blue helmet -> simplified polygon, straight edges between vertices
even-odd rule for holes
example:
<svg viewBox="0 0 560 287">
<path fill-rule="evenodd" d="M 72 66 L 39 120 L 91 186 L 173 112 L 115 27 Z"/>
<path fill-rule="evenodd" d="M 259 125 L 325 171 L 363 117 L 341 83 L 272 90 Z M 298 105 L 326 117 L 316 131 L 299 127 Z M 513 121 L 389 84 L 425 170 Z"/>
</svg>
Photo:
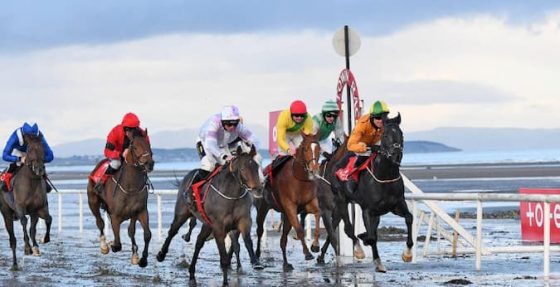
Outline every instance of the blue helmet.
<svg viewBox="0 0 560 287">
<path fill-rule="evenodd" d="M 26 122 L 25 122 L 22 127 L 22 130 L 23 134 L 26 134 L 38 136 L 39 134 L 39 129 L 37 124 L 35 123 L 32 125 L 31 125 Z"/>
</svg>

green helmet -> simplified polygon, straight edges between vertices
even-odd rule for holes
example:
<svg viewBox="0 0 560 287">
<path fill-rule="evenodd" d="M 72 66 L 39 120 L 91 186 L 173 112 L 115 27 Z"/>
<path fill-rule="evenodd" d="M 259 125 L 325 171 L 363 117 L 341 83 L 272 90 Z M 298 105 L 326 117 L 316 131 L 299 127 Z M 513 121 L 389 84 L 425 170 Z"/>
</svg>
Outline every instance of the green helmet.
<svg viewBox="0 0 560 287">
<path fill-rule="evenodd" d="M 337 101 L 329 100 L 328 100 L 323 104 L 322 109 L 322 113 L 331 112 L 337 112 L 338 114 L 339 110 L 338 106 L 336 102 Z"/>
<path fill-rule="evenodd" d="M 369 111 L 371 117 L 372 116 L 381 116 L 390 112 L 389 109 L 388 105 L 385 102 L 381 101 L 376 101 L 371 107 Z"/>
</svg>

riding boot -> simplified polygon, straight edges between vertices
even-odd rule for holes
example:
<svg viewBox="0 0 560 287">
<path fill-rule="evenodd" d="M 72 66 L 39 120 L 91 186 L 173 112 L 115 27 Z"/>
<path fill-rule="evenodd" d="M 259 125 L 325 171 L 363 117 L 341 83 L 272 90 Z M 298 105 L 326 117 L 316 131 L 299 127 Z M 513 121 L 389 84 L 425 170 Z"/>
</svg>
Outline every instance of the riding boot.
<svg viewBox="0 0 560 287">
<path fill-rule="evenodd" d="M 107 179 L 112 175 L 116 173 L 117 170 L 112 168 L 110 165 L 109 165 L 106 170 L 104 175 L 102 177 L 96 184 L 94 187 L 94 188 L 98 193 L 102 193 L 105 184 Z"/>
<path fill-rule="evenodd" d="M 187 191 L 187 193 L 185 197 L 186 203 L 187 206 L 191 206 L 194 207 L 194 192 L 192 186 L 194 184 L 206 179 L 210 172 L 205 170 L 199 169 L 195 174 L 191 182 L 191 185 Z"/>
</svg>

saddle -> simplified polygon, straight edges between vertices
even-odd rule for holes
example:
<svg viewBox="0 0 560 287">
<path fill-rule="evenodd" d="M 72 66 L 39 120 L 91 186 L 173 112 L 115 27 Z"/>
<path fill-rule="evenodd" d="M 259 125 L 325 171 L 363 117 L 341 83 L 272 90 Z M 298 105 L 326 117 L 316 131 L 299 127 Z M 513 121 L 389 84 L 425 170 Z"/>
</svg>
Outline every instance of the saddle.
<svg viewBox="0 0 560 287">
<path fill-rule="evenodd" d="M 105 184 L 110 175 L 106 174 L 105 173 L 109 166 L 109 161 L 108 159 L 104 159 L 92 173 L 89 177 L 89 179 L 93 181 L 94 185 L 100 182 L 101 181 L 103 185 Z"/>
<path fill-rule="evenodd" d="M 343 168 L 336 171 L 336 175 L 339 180 L 343 181 L 347 181 L 349 179 L 350 175 L 356 183 L 359 179 L 359 175 L 362 170 L 366 170 L 372 161 L 376 158 L 377 154 L 375 153 L 370 156 L 361 164 L 355 169 L 355 163 L 357 160 L 357 156 L 355 155 L 349 158 L 347 165 Z"/>
<path fill-rule="evenodd" d="M 273 174 L 274 174 L 288 161 L 293 157 L 289 155 L 280 155 L 274 159 L 270 164 L 266 166 L 263 173 L 269 183 L 272 183 L 273 178 Z"/>
<path fill-rule="evenodd" d="M 222 165 L 218 165 L 214 170 L 208 177 L 190 185 L 193 193 L 194 201 L 194 206 L 204 220 L 211 225 L 212 223 L 208 217 L 204 210 L 204 206 L 203 205 L 208 194 L 210 186 L 209 184 L 204 191 L 200 188 L 206 183 L 211 181 L 219 172 L 223 167 Z"/>
</svg>

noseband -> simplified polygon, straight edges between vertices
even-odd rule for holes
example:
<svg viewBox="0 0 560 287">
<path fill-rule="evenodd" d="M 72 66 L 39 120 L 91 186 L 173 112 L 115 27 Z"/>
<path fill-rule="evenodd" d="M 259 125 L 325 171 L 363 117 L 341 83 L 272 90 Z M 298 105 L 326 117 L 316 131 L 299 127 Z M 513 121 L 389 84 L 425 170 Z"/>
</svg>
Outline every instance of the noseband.
<svg viewBox="0 0 560 287">
<path fill-rule="evenodd" d="M 318 158 L 315 155 L 314 151 L 312 149 L 312 158 L 308 160 L 305 160 L 305 158 L 301 159 L 296 157 L 294 157 L 294 162 L 296 162 L 303 166 L 304 170 L 308 173 L 312 173 L 311 169 L 309 167 L 310 163 L 314 162 L 318 162 Z M 314 141 L 309 144 L 311 146 L 315 143 L 318 147 L 319 145 L 320 144 L 316 141 Z"/>
<path fill-rule="evenodd" d="M 400 161 L 396 161 L 394 156 L 399 154 L 402 155 L 403 151 L 403 146 L 402 141 L 400 142 L 396 142 L 387 146 L 386 146 L 382 144 L 381 146 L 378 154 L 381 155 L 387 159 L 392 163 L 397 166 L 400 166 Z M 387 129 L 384 131 L 387 132 Z"/>
<path fill-rule="evenodd" d="M 145 173 L 149 172 L 147 166 L 146 168 L 147 161 L 143 162 L 140 160 L 151 155 L 150 151 L 146 151 L 142 154 L 138 156 L 135 154 L 133 146 L 135 137 L 130 142 L 130 143 L 129 147 L 132 155 L 133 166 L 138 169 Z"/>
<path fill-rule="evenodd" d="M 234 174 L 234 179 L 235 177 L 239 184 L 242 188 L 243 188 L 245 192 L 243 192 L 245 193 L 238 198 L 241 198 L 245 196 L 247 192 L 254 190 L 254 189 L 249 187 L 243 179 L 243 177 L 241 174 L 241 168 L 239 167 L 235 170 L 233 170 L 233 162 L 237 160 L 239 160 L 240 159 L 236 156 L 230 161 L 229 166 L 228 168 L 230 173 Z"/>
</svg>

